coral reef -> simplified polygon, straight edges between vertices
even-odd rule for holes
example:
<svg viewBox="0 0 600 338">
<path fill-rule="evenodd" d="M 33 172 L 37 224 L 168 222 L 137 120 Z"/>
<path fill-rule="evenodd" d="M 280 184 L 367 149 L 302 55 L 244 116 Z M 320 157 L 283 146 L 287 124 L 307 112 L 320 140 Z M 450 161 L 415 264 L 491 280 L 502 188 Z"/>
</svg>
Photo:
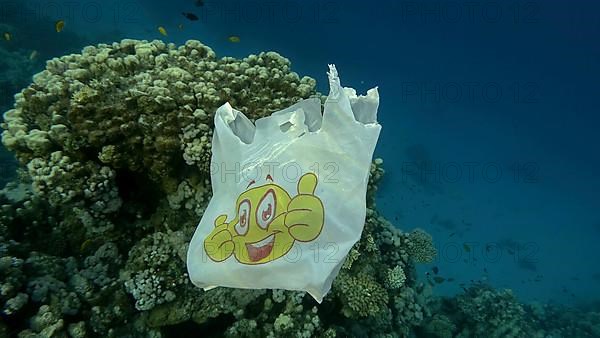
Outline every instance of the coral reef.
<svg viewBox="0 0 600 338">
<path fill-rule="evenodd" d="M 421 263 L 431 263 L 437 255 L 437 252 L 433 244 L 433 238 L 427 233 L 421 229 L 414 229 L 410 234 L 408 238 L 408 245 L 409 255 L 411 255 L 416 262 Z"/>
<path fill-rule="evenodd" d="M 15 109 L 6 113 L 7 130 L 3 135 L 3 142 L 9 150 L 13 150 L 20 161 L 26 163 L 35 158 L 47 159 L 51 150 L 58 150 L 79 160 L 99 162 L 115 169 L 122 169 L 146 175 L 169 193 L 180 176 L 183 163 L 205 167 L 209 158 L 212 114 L 222 103 L 228 101 L 253 119 L 259 118 L 308 96 L 314 92 L 315 81 L 307 77 L 300 79 L 296 73 L 290 72 L 290 61 L 273 52 L 252 55 L 242 60 L 229 58 L 217 59 L 212 50 L 196 41 L 190 41 L 180 47 L 158 41 L 146 42 L 124 40 L 120 43 L 85 48 L 82 53 L 51 60 L 47 63 L 47 69 L 34 77 L 34 84 L 23 91 L 16 99 Z"/>
<path fill-rule="evenodd" d="M 187 275 L 181 263 L 185 257 L 186 241 L 187 237 L 179 233 L 168 235 L 160 232 L 156 232 L 141 240 L 129 253 L 129 258 L 122 276 L 126 290 L 133 296 L 136 301 L 135 305 L 138 310 L 149 310 L 158 305 L 175 300 L 176 294 L 187 281 Z"/>
<path fill-rule="evenodd" d="M 342 312 L 344 315 L 351 318 L 356 317 L 362 317 L 375 316 L 387 309 L 388 297 L 387 293 L 384 288 L 371 277 L 365 274 L 360 274 L 356 276 L 352 276 L 342 272 L 336 279 L 335 290 L 343 305 Z"/>
<path fill-rule="evenodd" d="M 524 316 L 525 312 L 522 306 L 516 299 L 510 290 L 497 290 L 483 286 L 472 286 L 467 292 L 456 299 L 456 304 L 464 322 L 458 335 L 460 337 L 480 336 L 483 335 L 490 337 L 518 337 L 529 336 L 527 324 Z"/>
<path fill-rule="evenodd" d="M 591 309 L 581 309 L 554 304 L 549 304 L 532 303 L 523 306 L 534 330 L 534 336 L 539 337 L 600 337 L 600 309 L 597 304 Z"/>
<path fill-rule="evenodd" d="M 423 326 L 423 330 L 424 334 L 428 337 L 451 338 L 453 337 L 456 330 L 456 325 L 447 316 L 440 314 L 436 314 L 429 318 Z"/>
<path fill-rule="evenodd" d="M 13 95 L 30 83 L 32 74 L 34 74 L 37 63 L 31 60 L 26 52 L 12 48 L 7 49 L 7 41 L 2 41 L 4 42 L 0 47 L 0 110 L 3 111 L 9 108 L 13 101 Z M 0 188 L 15 178 L 15 173 L 17 165 L 13 155 L 0 146 L 0 176 Z M 6 25 L 0 23 L 0 29 L 4 29 L 3 32 L 8 31 Z"/>
<path fill-rule="evenodd" d="M 451 298 L 441 297 L 429 298 L 428 305 L 432 315 L 427 317 L 415 330 L 416 336 L 423 337 L 532 337 L 536 338 L 559 337 L 597 337 L 600 329 L 600 314 L 598 306 L 588 309 L 569 307 L 563 305 L 534 303 L 530 304 L 520 303 L 510 290 L 502 290 L 494 288 L 481 282 L 476 282 L 465 289 L 463 293 Z"/>
<path fill-rule="evenodd" d="M 209 178 L 213 111 L 227 100 L 254 120 L 315 94 L 315 80 L 292 73 L 290 61 L 271 51 L 241 59 L 217 58 L 213 51 L 196 40 L 179 47 L 159 41 L 124 40 L 118 43 L 86 47 L 82 53 L 53 59 L 16 98 L 15 106 L 4 115 L 2 142 L 19 160 L 18 178 L 0 191 L 0 336 L 39 337 L 164 337 L 189 335 L 190 330 L 227 337 L 366 337 L 569 336 L 586 337 L 599 336 L 598 314 L 519 304 L 510 293 L 475 284 L 459 297 L 443 299 L 432 296 L 431 285 L 417 280 L 415 264 L 434 261 L 436 253 L 431 237 L 420 228 L 406 233 L 380 215 L 375 206 L 375 193 L 384 173 L 382 159 L 373 160 L 368 186 L 366 224 L 360 240 L 353 246 L 330 292 L 320 305 L 303 292 L 217 288 L 206 292 L 190 284 L 185 268 L 187 245 L 212 193 Z"/>
<path fill-rule="evenodd" d="M 46 59 L 55 56 L 74 51 L 75 46 L 82 46 L 87 44 L 84 39 L 69 29 L 58 35 L 51 29 L 39 29 L 43 27 L 51 27 L 54 23 L 51 18 L 41 15 L 29 15 L 39 10 L 34 4 L 25 2 L 4 2 L 2 8 L 2 21 L 0 25 L 0 32 L 10 34 L 10 39 L 3 38 L 0 44 L 0 109 L 3 111 L 13 104 L 13 95 L 29 84 L 33 74 L 42 70 Z"/>
<path fill-rule="evenodd" d="M 125 40 L 117 43 L 86 47 L 83 52 L 50 60 L 43 72 L 34 76 L 33 83 L 16 96 L 15 106 L 4 115 L 2 142 L 20 160 L 19 181 L 0 191 L 0 226 L 6 236 L 1 239 L 2 309 L 9 320 L 2 325 L 24 337 L 37 335 L 106 336 L 138 335 L 145 336 L 176 335 L 181 326 L 220 327 L 224 336 L 291 336 L 302 337 L 346 335 L 359 331 L 369 335 L 407 333 L 426 316 L 425 287 L 416 283 L 413 262 L 423 260 L 410 254 L 423 246 L 423 240 L 397 229 L 374 210 L 374 193 L 383 174 L 381 158 L 373 162 L 368 192 L 368 213 L 362 239 L 355 245 L 330 294 L 320 306 L 304 293 L 278 290 L 243 290 L 219 288 L 205 292 L 191 285 L 185 269 L 187 244 L 212 192 L 208 178 L 213 111 L 227 100 L 254 120 L 315 94 L 315 80 L 292 73 L 288 60 L 271 51 L 242 59 L 218 58 L 211 49 L 194 40 L 178 47 L 158 41 Z"/>
<path fill-rule="evenodd" d="M 70 30 L 58 35 L 51 29 L 40 29 L 40 27 L 51 27 L 54 23 L 49 17 L 41 15 L 30 15 L 40 9 L 34 4 L 23 2 L 3 2 L 2 7 L 2 20 L 0 27 L 3 37 L 0 46 L 0 111 L 4 112 L 14 103 L 14 95 L 29 84 L 33 75 L 44 68 L 44 60 L 50 57 L 60 55 L 86 44 L 83 39 Z M 4 147 L 0 147 L 0 188 L 14 179 L 17 166 L 13 154 L 8 153 Z M 5 38 L 4 34 L 8 34 L 10 39 Z"/>
</svg>

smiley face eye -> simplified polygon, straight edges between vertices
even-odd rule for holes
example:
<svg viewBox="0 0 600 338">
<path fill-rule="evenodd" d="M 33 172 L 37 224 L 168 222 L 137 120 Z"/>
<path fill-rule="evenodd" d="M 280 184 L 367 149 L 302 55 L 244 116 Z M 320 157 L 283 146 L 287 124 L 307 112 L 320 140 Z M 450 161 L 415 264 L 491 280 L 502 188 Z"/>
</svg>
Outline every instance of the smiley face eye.
<svg viewBox="0 0 600 338">
<path fill-rule="evenodd" d="M 275 213 L 275 204 L 276 200 L 274 191 L 271 189 L 269 189 L 262 198 L 256 211 L 256 217 L 257 223 L 261 228 L 266 229 L 274 217 Z"/>
<path fill-rule="evenodd" d="M 234 227 L 236 231 L 239 235 L 245 235 L 248 231 L 249 216 L 251 207 L 249 200 L 245 200 L 240 203 L 238 210 L 238 221 L 236 225 Z"/>
</svg>

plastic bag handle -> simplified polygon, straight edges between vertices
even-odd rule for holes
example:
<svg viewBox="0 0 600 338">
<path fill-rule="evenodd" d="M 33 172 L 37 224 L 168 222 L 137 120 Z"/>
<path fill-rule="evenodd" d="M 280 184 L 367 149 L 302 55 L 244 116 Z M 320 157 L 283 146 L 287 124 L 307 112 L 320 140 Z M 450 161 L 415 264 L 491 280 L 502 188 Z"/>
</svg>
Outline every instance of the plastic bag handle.
<svg viewBox="0 0 600 338">
<path fill-rule="evenodd" d="M 377 120 L 377 111 L 379 103 L 379 97 L 377 88 L 369 89 L 366 96 L 357 96 L 355 90 L 351 88 L 342 88 L 337 70 L 335 65 L 329 65 L 329 70 L 328 74 L 330 87 L 330 93 L 326 100 L 323 115 L 323 120 L 322 129 L 328 130 L 332 130 L 348 128 L 363 128 L 369 125 L 373 126 L 378 125 Z"/>
<path fill-rule="evenodd" d="M 350 123 L 355 122 L 349 98 L 345 93 L 340 81 L 336 67 L 330 63 L 328 75 L 330 88 L 330 92 L 325 102 L 323 116 L 322 129 L 325 130 L 332 128 L 339 128 Z"/>
<path fill-rule="evenodd" d="M 220 137 L 226 138 L 240 144 L 249 144 L 253 142 L 255 131 L 255 126 L 243 113 L 232 108 L 230 104 L 227 102 L 217 109 L 214 121 L 216 134 Z"/>
</svg>

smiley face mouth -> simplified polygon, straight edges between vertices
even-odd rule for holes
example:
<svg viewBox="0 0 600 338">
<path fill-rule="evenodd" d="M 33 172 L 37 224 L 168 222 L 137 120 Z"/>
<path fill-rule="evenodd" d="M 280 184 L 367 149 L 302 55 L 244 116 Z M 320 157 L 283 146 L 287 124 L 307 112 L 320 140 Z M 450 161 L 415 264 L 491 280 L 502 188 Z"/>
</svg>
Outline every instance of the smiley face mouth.
<svg viewBox="0 0 600 338">
<path fill-rule="evenodd" d="M 261 260 L 268 256 L 271 252 L 273 248 L 275 233 L 274 233 L 259 241 L 251 243 L 246 243 L 246 248 L 248 252 L 249 257 L 252 262 L 256 262 Z"/>
</svg>

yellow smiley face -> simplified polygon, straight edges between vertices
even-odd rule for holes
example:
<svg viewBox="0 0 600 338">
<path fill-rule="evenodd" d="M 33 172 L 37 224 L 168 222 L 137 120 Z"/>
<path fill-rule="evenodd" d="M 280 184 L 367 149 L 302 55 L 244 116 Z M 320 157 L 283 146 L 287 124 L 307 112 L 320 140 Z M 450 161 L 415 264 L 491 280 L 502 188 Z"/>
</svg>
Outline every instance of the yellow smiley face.
<svg viewBox="0 0 600 338">
<path fill-rule="evenodd" d="M 266 179 L 271 182 L 244 191 L 238 197 L 235 204 L 235 215 L 231 221 L 227 221 L 227 215 L 223 214 L 215 218 L 214 228 L 204 241 L 205 252 L 214 262 L 221 262 L 233 255 L 239 263 L 252 265 L 263 264 L 277 259 L 288 253 L 296 241 L 305 242 L 311 241 L 318 237 L 324 225 L 324 208 L 320 199 L 314 194 L 317 183 L 317 176 L 313 173 L 307 173 L 300 178 L 297 185 L 298 194 L 292 198 L 288 192 L 273 182 L 269 174 Z M 249 185 L 255 184 L 253 180 Z"/>
<path fill-rule="evenodd" d="M 236 202 L 237 216 L 228 224 L 229 231 L 233 234 L 232 239 L 235 245 L 234 256 L 240 262 L 246 264 L 260 264 L 274 260 L 286 254 L 292 247 L 294 240 L 285 225 L 284 220 L 288 205 L 291 199 L 288 193 L 276 184 L 270 183 L 247 190 L 241 194 Z"/>
</svg>

